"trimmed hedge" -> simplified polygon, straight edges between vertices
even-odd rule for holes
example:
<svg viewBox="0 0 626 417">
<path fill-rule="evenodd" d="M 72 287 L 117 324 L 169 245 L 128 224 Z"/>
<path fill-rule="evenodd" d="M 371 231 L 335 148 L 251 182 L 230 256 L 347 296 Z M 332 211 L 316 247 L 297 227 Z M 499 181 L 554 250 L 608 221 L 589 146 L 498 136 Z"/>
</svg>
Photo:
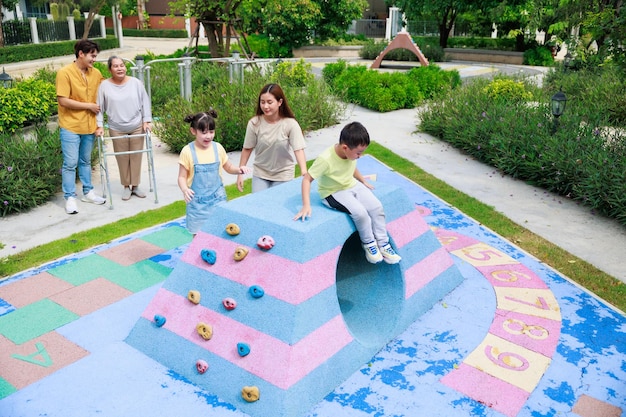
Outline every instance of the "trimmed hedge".
<svg viewBox="0 0 626 417">
<path fill-rule="evenodd" d="M 0 62 L 5 63 L 11 63 L 35 60 L 70 55 L 74 55 L 74 45 L 76 41 L 72 41 L 52 42 L 36 44 L 10 46 L 6 46 L 0 49 Z M 101 50 L 114 49 L 119 47 L 119 43 L 117 38 L 111 36 L 106 38 L 98 38 L 92 39 L 99 44 Z"/>
<path fill-rule="evenodd" d="M 144 30 L 123 28 L 122 32 L 124 37 L 140 37 L 163 38 L 189 38 L 187 31 L 183 29 L 148 29 Z M 107 36 L 114 34 L 114 31 L 111 27 L 106 29 Z"/>
<path fill-rule="evenodd" d="M 406 108 L 415 108 L 425 100 L 438 97 L 457 87 L 461 84 L 460 74 L 457 70 L 446 71 L 435 65 L 413 68 L 406 72 L 382 73 L 376 70 L 370 69 L 363 65 L 348 65 L 345 61 L 341 60 L 335 63 L 328 64 L 323 68 L 322 73 L 325 81 L 342 100 L 381 112 L 386 112 Z"/>
</svg>

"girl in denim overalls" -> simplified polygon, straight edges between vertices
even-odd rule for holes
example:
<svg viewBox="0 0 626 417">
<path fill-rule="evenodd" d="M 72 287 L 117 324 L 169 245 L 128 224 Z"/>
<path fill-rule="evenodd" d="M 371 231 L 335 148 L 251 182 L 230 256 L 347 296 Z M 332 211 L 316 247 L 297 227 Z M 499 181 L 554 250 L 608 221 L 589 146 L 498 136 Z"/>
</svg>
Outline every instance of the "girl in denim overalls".
<svg viewBox="0 0 626 417">
<path fill-rule="evenodd" d="M 221 144 L 213 141 L 215 134 L 215 119 L 217 115 L 216 111 L 212 109 L 209 111 L 187 116 L 183 119 L 186 123 L 190 123 L 191 134 L 195 136 L 195 140 L 184 147 L 179 155 L 179 165 L 178 184 L 183 194 L 184 199 L 187 204 L 186 211 L 186 225 L 189 232 L 195 235 L 202 227 L 210 215 L 210 209 L 217 204 L 227 199 L 221 176 L 222 169 L 232 175 L 249 173 L 249 168 L 245 166 L 237 167 L 229 161 L 225 150 Z"/>
</svg>

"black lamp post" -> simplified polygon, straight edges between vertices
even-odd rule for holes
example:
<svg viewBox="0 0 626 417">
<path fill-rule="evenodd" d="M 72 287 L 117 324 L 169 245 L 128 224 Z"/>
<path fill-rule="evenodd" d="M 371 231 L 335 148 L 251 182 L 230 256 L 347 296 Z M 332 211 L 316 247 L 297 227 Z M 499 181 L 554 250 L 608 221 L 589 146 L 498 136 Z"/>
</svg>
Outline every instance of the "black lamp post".
<svg viewBox="0 0 626 417">
<path fill-rule="evenodd" d="M 564 57 L 563 62 L 564 69 L 565 71 L 570 70 L 574 63 L 573 61 L 573 57 L 570 53 L 569 50 Z"/>
<path fill-rule="evenodd" d="M 556 133 L 559 118 L 564 112 L 566 106 L 567 98 L 565 94 L 561 90 L 551 97 L 551 111 L 554 118 L 554 122 L 552 134 Z"/>
<path fill-rule="evenodd" d="M 4 88 L 11 88 L 12 86 L 13 79 L 6 73 L 4 68 L 3 66 L 3 71 L 0 75 L 0 82 Z"/>
</svg>

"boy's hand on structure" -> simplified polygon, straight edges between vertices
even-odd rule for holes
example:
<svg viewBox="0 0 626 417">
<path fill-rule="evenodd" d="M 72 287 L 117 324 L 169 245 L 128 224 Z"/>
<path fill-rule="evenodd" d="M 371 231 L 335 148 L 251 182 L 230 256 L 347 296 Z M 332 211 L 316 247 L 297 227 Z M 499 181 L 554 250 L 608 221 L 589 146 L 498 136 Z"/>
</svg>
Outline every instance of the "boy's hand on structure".
<svg viewBox="0 0 626 417">
<path fill-rule="evenodd" d="M 301 221 L 306 221 L 307 217 L 311 217 L 311 213 L 312 211 L 310 207 L 311 206 L 307 207 L 303 207 L 296 215 L 293 220 L 297 220 L 301 218 L 303 220 Z"/>
</svg>

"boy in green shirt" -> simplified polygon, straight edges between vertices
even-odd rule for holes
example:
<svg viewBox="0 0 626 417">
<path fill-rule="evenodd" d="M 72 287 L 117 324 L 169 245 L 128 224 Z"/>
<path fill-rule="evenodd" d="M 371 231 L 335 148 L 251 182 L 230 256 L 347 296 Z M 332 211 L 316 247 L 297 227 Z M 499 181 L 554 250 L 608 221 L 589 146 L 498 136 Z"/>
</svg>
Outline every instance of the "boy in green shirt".
<svg viewBox="0 0 626 417">
<path fill-rule="evenodd" d="M 341 132 L 339 142 L 321 153 L 302 179 L 302 195 L 303 207 L 294 218 L 304 220 L 311 215 L 310 194 L 311 184 L 316 178 L 318 182 L 318 190 L 324 205 L 348 214 L 354 222 L 360 238 L 368 262 L 373 263 L 385 262 L 391 264 L 399 263 L 401 258 L 390 245 L 387 231 L 384 211 L 381 203 L 371 191 L 374 187 L 366 182 L 356 166 L 356 161 L 364 152 L 370 142 L 369 134 L 363 125 L 358 122 L 352 122 L 344 127 Z"/>
</svg>

